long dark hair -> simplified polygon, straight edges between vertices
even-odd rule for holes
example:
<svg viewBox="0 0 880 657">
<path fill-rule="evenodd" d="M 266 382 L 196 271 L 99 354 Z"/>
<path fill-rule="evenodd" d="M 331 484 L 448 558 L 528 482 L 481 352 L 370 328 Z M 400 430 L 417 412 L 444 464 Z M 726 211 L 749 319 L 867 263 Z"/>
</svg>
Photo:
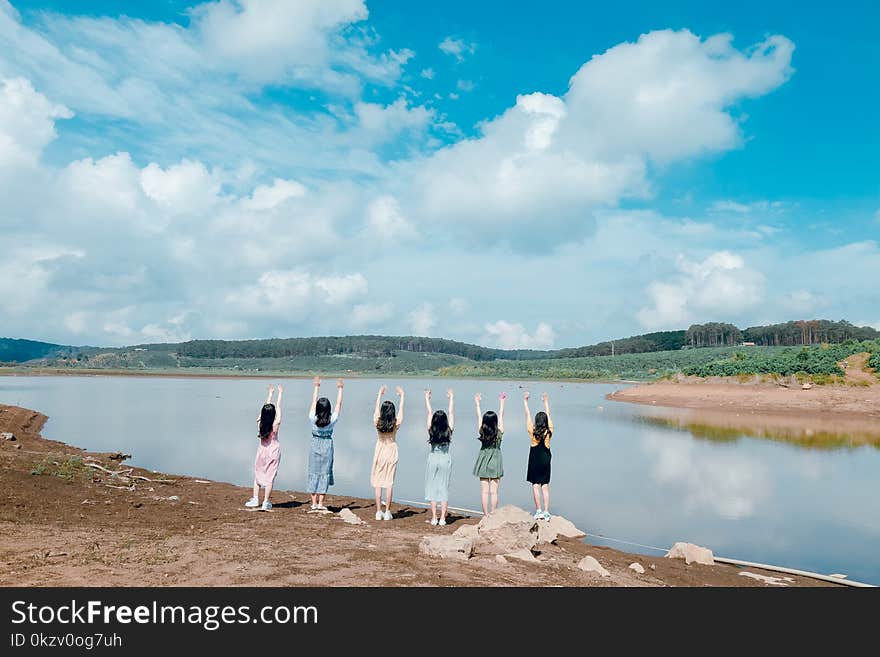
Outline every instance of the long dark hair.
<svg viewBox="0 0 880 657">
<path fill-rule="evenodd" d="M 445 410 L 437 410 L 432 415 L 430 427 L 428 431 L 428 442 L 433 445 L 437 444 L 450 443 L 452 433 Z"/>
<path fill-rule="evenodd" d="M 262 439 L 268 438 L 272 431 L 272 429 L 276 415 L 276 409 L 274 404 L 268 403 L 262 407 L 261 412 L 259 426 L 259 437 Z"/>
<path fill-rule="evenodd" d="M 552 437 L 552 432 L 549 427 L 548 415 L 543 411 L 536 412 L 534 423 L 533 432 L 534 439 L 538 441 L 539 444 L 544 441 L 545 437 Z"/>
<path fill-rule="evenodd" d="M 328 398 L 322 397 L 317 400 L 315 408 L 315 414 L 316 418 L 315 423 L 317 427 L 325 427 L 330 423 L 331 415 L 331 404 Z"/>
<path fill-rule="evenodd" d="M 482 423 L 479 433 L 479 438 L 484 447 L 492 444 L 496 440 L 498 433 L 498 415 L 493 411 L 488 411 L 483 414 Z"/>
<path fill-rule="evenodd" d="M 384 401 L 380 408 L 379 419 L 376 425 L 376 427 L 379 433 L 389 433 L 395 430 L 396 422 L 396 411 L 394 403 L 390 401 Z"/>
</svg>

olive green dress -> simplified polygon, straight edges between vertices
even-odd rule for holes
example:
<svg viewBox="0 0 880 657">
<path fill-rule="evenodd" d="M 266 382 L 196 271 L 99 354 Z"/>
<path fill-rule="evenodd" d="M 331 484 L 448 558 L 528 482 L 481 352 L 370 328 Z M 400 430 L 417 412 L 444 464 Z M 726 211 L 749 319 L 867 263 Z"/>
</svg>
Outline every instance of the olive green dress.
<svg viewBox="0 0 880 657">
<path fill-rule="evenodd" d="M 473 471 L 474 476 L 483 479 L 495 479 L 503 477 L 503 464 L 501 446 L 503 432 L 499 430 L 494 441 L 487 444 L 482 444 L 480 451 L 478 453 Z"/>
</svg>

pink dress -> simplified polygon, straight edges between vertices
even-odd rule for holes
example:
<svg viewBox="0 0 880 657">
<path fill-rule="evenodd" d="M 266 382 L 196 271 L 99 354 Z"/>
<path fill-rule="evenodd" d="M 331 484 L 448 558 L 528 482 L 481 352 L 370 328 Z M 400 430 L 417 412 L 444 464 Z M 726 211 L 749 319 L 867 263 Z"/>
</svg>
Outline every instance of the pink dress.
<svg viewBox="0 0 880 657">
<path fill-rule="evenodd" d="M 266 486 L 273 485 L 276 477 L 280 461 L 280 444 L 278 440 L 278 430 L 280 425 L 276 424 L 267 438 L 260 440 L 260 444 L 257 451 L 254 468 L 256 482 L 261 486 Z"/>
</svg>

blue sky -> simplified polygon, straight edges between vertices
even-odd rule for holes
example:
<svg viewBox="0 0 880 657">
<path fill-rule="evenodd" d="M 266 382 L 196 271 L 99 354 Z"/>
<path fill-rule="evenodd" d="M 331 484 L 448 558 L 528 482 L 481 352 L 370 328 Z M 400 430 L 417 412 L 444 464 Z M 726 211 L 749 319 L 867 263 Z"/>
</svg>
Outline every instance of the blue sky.
<svg viewBox="0 0 880 657">
<path fill-rule="evenodd" d="M 831 317 L 880 326 L 880 175 L 878 171 L 880 62 L 875 33 L 880 11 L 868 2 L 835 4 L 746 2 L 721 10 L 706 3 L 442 3 L 246 0 L 199 3 L 0 1 L 0 220 L 7 258 L 0 266 L 0 292 L 8 304 L 0 334 L 80 344 L 116 344 L 212 337 L 234 338 L 357 333 L 428 334 L 505 347 L 561 347 L 712 320 L 748 325 L 805 317 Z"/>
</svg>

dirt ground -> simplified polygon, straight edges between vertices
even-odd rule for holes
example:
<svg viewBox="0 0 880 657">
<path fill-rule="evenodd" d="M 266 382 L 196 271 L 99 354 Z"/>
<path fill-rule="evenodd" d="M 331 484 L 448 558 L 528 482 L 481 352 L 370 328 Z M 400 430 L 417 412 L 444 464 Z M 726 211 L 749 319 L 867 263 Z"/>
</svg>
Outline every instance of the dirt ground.
<svg viewBox="0 0 880 657">
<path fill-rule="evenodd" d="M 268 512 L 245 510 L 242 505 L 250 490 L 228 484 L 128 468 L 117 455 L 91 453 L 39 436 L 46 417 L 30 410 L 0 405 L 0 431 L 14 433 L 16 441 L 0 440 L 0 586 L 284 586 L 771 586 L 740 574 L 740 568 L 718 564 L 714 566 L 686 565 L 684 561 L 624 553 L 610 548 L 590 546 L 577 539 L 560 539 L 556 545 L 541 546 L 537 564 L 511 559 L 502 564 L 490 556 L 476 556 L 465 562 L 421 556 L 418 547 L 421 537 L 434 532 L 450 533 L 465 523 L 476 523 L 478 518 L 451 515 L 447 527 L 430 527 L 425 509 L 393 504 L 394 521 L 375 521 L 370 501 L 331 494 L 326 501 L 333 514 L 310 513 L 307 494 L 290 491 L 273 491 L 274 508 Z M 612 575 L 606 578 L 579 570 L 575 564 L 585 555 L 593 555 Z M 344 507 L 366 522 L 356 526 L 342 521 L 337 512 Z M 808 578 L 792 577 L 790 586 L 832 585 Z M 636 560 L 646 568 L 643 576 L 627 568 Z M 748 569 L 768 576 L 781 576 L 777 573 Z"/>
</svg>

